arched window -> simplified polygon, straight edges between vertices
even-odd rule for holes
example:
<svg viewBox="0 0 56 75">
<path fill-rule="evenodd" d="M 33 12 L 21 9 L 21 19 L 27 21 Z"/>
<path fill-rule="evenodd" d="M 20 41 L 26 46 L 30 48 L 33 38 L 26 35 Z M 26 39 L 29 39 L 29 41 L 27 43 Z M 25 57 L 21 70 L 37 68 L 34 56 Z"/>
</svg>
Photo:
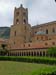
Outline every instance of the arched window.
<svg viewBox="0 0 56 75">
<path fill-rule="evenodd" d="M 24 18 L 23 23 L 24 24 L 26 24 L 26 20 Z"/>
<path fill-rule="evenodd" d="M 39 39 L 37 36 L 37 41 Z"/>
<path fill-rule="evenodd" d="M 53 45 L 55 45 L 55 42 L 52 42 Z"/>
<path fill-rule="evenodd" d="M 48 43 L 45 43 L 45 45 L 48 45 Z"/>
<path fill-rule="evenodd" d="M 16 36 L 16 30 L 14 33 L 14 36 Z"/>
<path fill-rule="evenodd" d="M 48 29 L 46 29 L 46 34 L 48 34 Z"/>
<path fill-rule="evenodd" d="M 52 32 L 55 33 L 55 29 L 53 27 Z"/>
<path fill-rule="evenodd" d="M 17 17 L 19 14 L 19 12 L 16 12 Z"/>
<path fill-rule="evenodd" d="M 19 19 L 16 19 L 16 24 L 19 24 Z"/>
<path fill-rule="evenodd" d="M 30 47 L 30 44 L 27 45 Z"/>
<path fill-rule="evenodd" d="M 43 40 L 43 36 L 41 36 L 41 40 Z"/>
<path fill-rule="evenodd" d="M 25 43 L 24 46 L 25 48 Z"/>
</svg>

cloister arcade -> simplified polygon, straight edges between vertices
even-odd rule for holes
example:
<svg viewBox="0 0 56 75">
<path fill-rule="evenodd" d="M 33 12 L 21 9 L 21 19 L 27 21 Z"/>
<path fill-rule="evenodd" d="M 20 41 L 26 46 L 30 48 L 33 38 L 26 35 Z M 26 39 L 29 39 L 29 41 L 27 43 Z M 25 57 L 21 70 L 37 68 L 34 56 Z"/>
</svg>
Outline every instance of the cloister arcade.
<svg viewBox="0 0 56 75">
<path fill-rule="evenodd" d="M 47 54 L 47 50 L 43 49 L 44 50 L 40 49 L 36 49 L 38 50 L 14 50 L 16 51 L 13 50 L 9 51 L 8 56 L 46 56 Z"/>
</svg>

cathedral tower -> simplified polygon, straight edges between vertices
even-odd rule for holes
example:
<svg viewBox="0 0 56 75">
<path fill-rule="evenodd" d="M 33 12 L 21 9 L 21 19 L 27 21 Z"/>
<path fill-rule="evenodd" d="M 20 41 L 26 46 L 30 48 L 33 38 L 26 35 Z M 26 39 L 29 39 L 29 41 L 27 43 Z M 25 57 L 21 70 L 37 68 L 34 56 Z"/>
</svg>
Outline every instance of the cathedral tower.
<svg viewBox="0 0 56 75">
<path fill-rule="evenodd" d="M 22 44 L 30 42 L 31 34 L 31 27 L 28 23 L 28 9 L 27 8 L 23 8 L 22 3 L 21 6 L 18 8 L 15 7 L 14 14 L 14 18 L 13 25 L 11 26 L 10 39 L 10 44 L 13 48 L 14 44 L 16 46 L 18 46 Z"/>
</svg>

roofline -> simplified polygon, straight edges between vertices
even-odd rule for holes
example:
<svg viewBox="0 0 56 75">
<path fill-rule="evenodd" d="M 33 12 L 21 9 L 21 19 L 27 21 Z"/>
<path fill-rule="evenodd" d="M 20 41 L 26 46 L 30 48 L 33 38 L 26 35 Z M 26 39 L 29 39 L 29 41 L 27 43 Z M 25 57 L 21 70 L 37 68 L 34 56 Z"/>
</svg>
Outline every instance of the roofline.
<svg viewBox="0 0 56 75">
<path fill-rule="evenodd" d="M 31 50 L 42 49 L 48 49 L 50 47 L 43 48 L 45 47 L 41 48 L 29 48 L 19 49 L 15 49 L 17 48 L 13 49 L 12 49 L 8 51 L 12 51 L 15 50 L 13 51 L 18 50 Z"/>
<path fill-rule="evenodd" d="M 44 26 L 50 25 L 54 23 L 55 25 L 56 23 L 56 21 L 51 21 L 53 22 L 49 22 L 41 24 L 40 24 L 33 26 L 32 27 L 32 28 Z"/>
</svg>

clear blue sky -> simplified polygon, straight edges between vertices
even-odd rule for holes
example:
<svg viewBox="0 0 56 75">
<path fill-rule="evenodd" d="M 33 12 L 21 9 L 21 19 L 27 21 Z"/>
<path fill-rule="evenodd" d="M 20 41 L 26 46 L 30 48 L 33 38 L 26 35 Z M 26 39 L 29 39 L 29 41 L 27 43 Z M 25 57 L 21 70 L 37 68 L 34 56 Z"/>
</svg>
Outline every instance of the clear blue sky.
<svg viewBox="0 0 56 75">
<path fill-rule="evenodd" d="M 55 0 L 0 0 L 0 27 L 3 26 L 9 26 L 13 25 L 14 9 L 14 7 L 19 7 L 21 3 L 22 4 L 24 4 L 22 5 L 26 8 L 28 8 L 29 18 L 29 22 L 32 26 L 38 24 L 46 23 L 52 21 L 56 21 L 56 5 Z"/>
</svg>

